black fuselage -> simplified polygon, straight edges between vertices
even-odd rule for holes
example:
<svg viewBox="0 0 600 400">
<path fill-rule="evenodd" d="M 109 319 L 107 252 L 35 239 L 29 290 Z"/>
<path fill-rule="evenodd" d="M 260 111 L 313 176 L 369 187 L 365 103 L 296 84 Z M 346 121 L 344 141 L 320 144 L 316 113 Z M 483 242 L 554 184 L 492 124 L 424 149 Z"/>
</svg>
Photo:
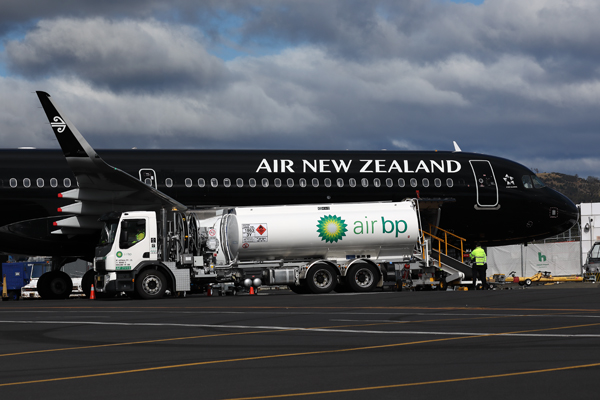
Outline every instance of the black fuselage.
<svg viewBox="0 0 600 400">
<path fill-rule="evenodd" d="M 517 163 L 501 158 L 479 154 L 460 152 L 325 151 L 135 150 L 98 150 L 99 154 L 106 163 L 156 187 L 160 191 L 190 207 L 239 206 L 386 201 L 399 201 L 407 198 L 438 199 L 442 205 L 439 219 L 432 222 L 470 241 L 479 241 L 488 245 L 521 243 L 558 234 L 570 228 L 576 220 L 578 212 L 576 206 L 563 195 L 538 183 L 532 171 Z M 74 202 L 59 198 L 58 194 L 77 187 L 77 182 L 60 150 L 0 150 L 0 252 L 41 255 L 85 256 L 94 251 L 95 235 L 52 235 L 52 222 L 65 217 L 56 209 Z"/>
</svg>

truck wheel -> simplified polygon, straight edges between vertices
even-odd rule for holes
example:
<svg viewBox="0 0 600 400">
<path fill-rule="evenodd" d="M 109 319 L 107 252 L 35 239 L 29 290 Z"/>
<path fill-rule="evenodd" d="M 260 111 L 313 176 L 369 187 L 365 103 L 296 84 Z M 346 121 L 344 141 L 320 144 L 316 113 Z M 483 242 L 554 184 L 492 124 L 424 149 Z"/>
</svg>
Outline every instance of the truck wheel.
<svg viewBox="0 0 600 400">
<path fill-rule="evenodd" d="M 288 285 L 288 287 L 293 293 L 298 294 L 310 294 L 311 292 L 307 285 L 305 281 L 302 281 L 300 285 Z"/>
<path fill-rule="evenodd" d="M 351 267 L 346 276 L 346 280 L 351 289 L 356 292 L 367 292 L 371 291 L 376 287 L 378 280 L 378 273 L 375 267 L 366 263 L 360 263 Z"/>
<path fill-rule="evenodd" d="M 68 299 L 71 293 L 73 285 L 70 277 L 65 272 L 59 271 L 52 271 L 44 274 L 39 278 L 37 285 L 38 293 L 42 299 Z"/>
<path fill-rule="evenodd" d="M 91 270 L 86 271 L 82 278 L 81 283 L 82 290 L 86 299 L 90 297 L 91 290 L 91 286 L 96 282 L 94 282 L 95 276 L 95 272 L 92 268 Z"/>
<path fill-rule="evenodd" d="M 140 297 L 144 299 L 155 299 L 162 298 L 166 289 L 166 280 L 164 276 L 160 271 L 152 269 L 144 271 L 137 276 L 135 280 L 135 288 Z"/>
<path fill-rule="evenodd" d="M 330 265 L 324 264 L 316 264 L 311 267 L 307 273 L 306 280 L 307 285 L 311 292 L 316 294 L 327 293 L 331 292 L 337 283 L 337 273 Z"/>
</svg>

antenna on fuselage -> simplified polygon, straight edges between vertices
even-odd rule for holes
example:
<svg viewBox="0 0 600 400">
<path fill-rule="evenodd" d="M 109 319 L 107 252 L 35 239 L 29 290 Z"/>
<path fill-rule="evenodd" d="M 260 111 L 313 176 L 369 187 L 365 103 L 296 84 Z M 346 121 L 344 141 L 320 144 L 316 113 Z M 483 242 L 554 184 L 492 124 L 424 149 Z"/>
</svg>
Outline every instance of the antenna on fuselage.
<svg viewBox="0 0 600 400">
<path fill-rule="evenodd" d="M 453 151 L 457 152 L 461 152 L 462 151 L 456 142 L 457 141 L 453 141 L 454 148 L 455 150 Z"/>
</svg>

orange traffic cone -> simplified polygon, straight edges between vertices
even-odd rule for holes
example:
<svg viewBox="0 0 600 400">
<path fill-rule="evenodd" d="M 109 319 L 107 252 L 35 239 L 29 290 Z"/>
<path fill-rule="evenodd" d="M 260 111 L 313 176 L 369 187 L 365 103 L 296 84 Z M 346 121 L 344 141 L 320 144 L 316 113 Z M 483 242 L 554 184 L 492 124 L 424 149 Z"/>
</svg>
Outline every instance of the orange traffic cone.
<svg viewBox="0 0 600 400">
<path fill-rule="evenodd" d="M 95 293 L 95 289 L 94 284 L 91 284 L 90 299 L 91 300 L 95 300 L 96 298 Z"/>
<path fill-rule="evenodd" d="M 207 295 L 208 297 L 212 296 L 212 287 L 209 285 L 207 288 Z"/>
<path fill-rule="evenodd" d="M 254 287 L 252 286 L 250 286 L 249 293 L 250 295 L 254 295 L 255 294 Z"/>
</svg>

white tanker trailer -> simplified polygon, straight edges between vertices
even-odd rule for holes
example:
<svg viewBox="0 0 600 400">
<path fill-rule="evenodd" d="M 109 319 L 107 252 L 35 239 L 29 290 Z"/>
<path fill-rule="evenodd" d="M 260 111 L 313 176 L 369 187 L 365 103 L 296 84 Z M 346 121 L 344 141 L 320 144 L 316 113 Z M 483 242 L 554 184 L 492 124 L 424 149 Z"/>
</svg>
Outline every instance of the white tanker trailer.
<svg viewBox="0 0 600 400">
<path fill-rule="evenodd" d="M 287 285 L 296 293 L 326 293 L 334 290 L 370 291 L 388 281 L 399 282 L 405 263 L 414 258 L 416 248 L 420 247 L 419 233 L 420 222 L 417 201 L 409 200 L 401 202 L 259 207 L 249 207 L 213 211 L 162 211 L 158 217 L 155 211 L 138 211 L 107 215 L 102 218 L 105 223 L 100 245 L 96 249 L 94 274 L 84 278 L 83 286 L 94 281 L 97 293 L 112 294 L 123 292 L 144 298 L 160 298 L 166 293 L 202 292 L 207 285 L 218 283 L 233 285 L 237 288 L 266 285 Z"/>
</svg>

